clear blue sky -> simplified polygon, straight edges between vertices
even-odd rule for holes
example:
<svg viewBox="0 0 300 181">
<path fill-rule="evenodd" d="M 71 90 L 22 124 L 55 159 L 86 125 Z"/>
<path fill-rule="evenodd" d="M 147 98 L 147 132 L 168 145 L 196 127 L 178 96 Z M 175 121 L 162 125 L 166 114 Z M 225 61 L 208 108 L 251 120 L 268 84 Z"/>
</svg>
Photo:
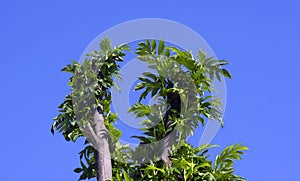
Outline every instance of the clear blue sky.
<svg viewBox="0 0 300 181">
<path fill-rule="evenodd" d="M 251 149 L 236 166 L 236 173 L 246 177 L 251 181 L 266 181 L 299 180 L 300 144 L 299 123 L 300 100 L 299 61 L 300 24 L 299 1 L 294 0 L 286 1 L 271 0 L 233 1 L 164 1 L 160 0 L 144 1 L 114 1 L 86 0 L 16 1 L 0 1 L 0 41 L 1 63 L 0 79 L 1 117 L 0 181 L 8 181 L 26 180 L 31 181 L 73 181 L 79 176 L 71 171 L 79 164 L 77 153 L 81 150 L 81 145 L 65 142 L 60 134 L 52 136 L 49 129 L 53 118 L 57 113 L 57 106 L 68 92 L 67 86 L 68 74 L 60 73 L 60 69 L 72 59 L 78 59 L 86 46 L 100 33 L 110 27 L 129 20 L 140 18 L 165 18 L 179 22 L 197 31 L 209 44 L 219 58 L 228 60 L 232 63 L 229 68 L 235 78 L 227 82 L 227 106 L 225 118 L 225 128 L 218 133 L 213 142 L 224 146 L 234 143 L 243 143 Z"/>
</svg>

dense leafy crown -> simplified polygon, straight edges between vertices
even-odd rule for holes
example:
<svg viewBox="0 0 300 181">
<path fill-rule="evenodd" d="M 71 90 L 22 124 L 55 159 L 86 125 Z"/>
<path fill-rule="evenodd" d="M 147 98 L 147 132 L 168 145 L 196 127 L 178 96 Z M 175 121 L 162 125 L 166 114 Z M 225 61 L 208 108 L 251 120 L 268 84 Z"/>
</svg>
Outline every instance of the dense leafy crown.
<svg viewBox="0 0 300 181">
<path fill-rule="evenodd" d="M 118 71 L 120 67 L 118 62 L 122 62 L 125 55 L 124 51 L 130 50 L 127 45 L 121 45 L 112 49 L 110 39 L 104 39 L 100 44 L 100 51 L 94 51 L 80 64 L 74 61 L 61 70 L 72 73 L 69 84 L 72 88 L 71 93 L 65 97 L 64 101 L 59 107 L 60 114 L 54 120 L 51 130 L 53 134 L 55 129 L 62 134 L 66 140 L 75 142 L 80 137 L 86 138 L 85 147 L 80 153 L 80 167 L 76 168 L 75 172 L 80 173 L 80 180 L 96 177 L 95 150 L 90 140 L 82 128 L 89 122 L 89 116 L 99 105 L 103 109 L 104 122 L 109 134 L 110 149 L 112 154 L 113 180 L 154 180 L 213 180 L 217 181 L 244 180 L 243 178 L 234 174 L 233 165 L 234 160 L 239 160 L 240 156 L 247 147 L 237 144 L 226 147 L 216 158 L 214 162 L 208 159 L 208 150 L 217 145 L 203 145 L 199 147 L 193 147 L 185 141 L 187 137 L 193 134 L 194 129 L 200 125 L 204 125 L 206 120 L 217 119 L 223 126 L 221 101 L 210 93 L 214 90 L 213 82 L 216 78 L 220 82 L 223 76 L 231 78 L 230 72 L 221 67 L 229 63 L 224 60 L 218 60 L 206 57 L 205 53 L 200 50 L 196 59 L 191 52 L 168 46 L 163 41 L 147 40 L 139 44 L 135 52 L 139 60 L 146 62 L 153 71 L 144 73 L 139 78 L 139 82 L 134 89 L 141 92 L 139 99 L 128 111 L 143 119 L 144 136 L 131 136 L 140 140 L 140 146 L 133 150 L 126 145 L 121 145 L 118 141 L 122 132 L 114 127 L 114 123 L 118 120 L 117 113 L 111 112 L 111 89 L 114 84 L 113 79 L 121 76 Z M 155 151 L 159 145 L 151 144 L 156 143 L 173 132 L 175 136 L 169 156 L 172 166 L 166 166 Z M 144 104 L 142 100 L 148 97 L 155 97 L 157 101 L 151 106 Z M 82 95 L 91 94 L 95 97 L 88 100 L 82 100 Z M 81 78 L 74 80 L 74 75 Z M 147 143 L 152 146 L 144 147 Z"/>
</svg>

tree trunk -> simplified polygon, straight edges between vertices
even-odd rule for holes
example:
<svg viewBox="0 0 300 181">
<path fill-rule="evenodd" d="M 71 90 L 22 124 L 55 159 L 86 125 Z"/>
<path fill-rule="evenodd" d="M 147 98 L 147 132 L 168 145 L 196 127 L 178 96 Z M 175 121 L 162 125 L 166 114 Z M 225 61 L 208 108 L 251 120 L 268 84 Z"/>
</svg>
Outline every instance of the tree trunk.
<svg viewBox="0 0 300 181">
<path fill-rule="evenodd" d="M 171 167 L 171 162 L 169 158 L 170 153 L 172 146 L 172 145 L 176 140 L 176 131 L 174 130 L 164 138 L 163 139 L 162 143 L 161 156 L 160 156 L 161 158 L 164 162 L 164 166 L 167 167 Z"/>
<path fill-rule="evenodd" d="M 95 112 L 94 116 L 95 130 L 95 131 L 97 138 L 99 138 L 101 142 L 96 145 L 95 144 L 96 150 L 95 155 L 95 159 L 97 167 L 97 181 L 113 180 L 112 179 L 112 174 L 111 157 L 109 148 L 108 137 L 108 131 L 104 124 L 104 119 L 103 114 L 101 108 L 98 108 Z"/>
<path fill-rule="evenodd" d="M 164 125 L 166 130 L 168 130 L 173 122 L 172 120 L 171 120 L 174 116 L 178 118 L 180 117 L 181 106 L 181 102 L 180 95 L 177 93 L 171 94 L 173 95 L 168 96 L 167 101 L 169 103 L 169 107 L 164 117 Z M 176 140 L 176 134 L 177 136 L 176 130 L 173 129 L 172 131 L 167 133 L 162 142 L 161 156 L 160 156 L 163 161 L 164 161 L 164 165 L 167 166 L 171 167 L 171 162 L 169 158 L 170 153 L 172 146 L 172 145 Z"/>
</svg>

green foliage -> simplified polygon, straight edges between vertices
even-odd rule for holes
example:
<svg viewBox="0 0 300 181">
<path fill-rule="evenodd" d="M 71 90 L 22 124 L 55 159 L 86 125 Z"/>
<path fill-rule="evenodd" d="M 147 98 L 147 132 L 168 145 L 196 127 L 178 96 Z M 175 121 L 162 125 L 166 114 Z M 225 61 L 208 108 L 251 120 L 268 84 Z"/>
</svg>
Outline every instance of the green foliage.
<svg viewBox="0 0 300 181">
<path fill-rule="evenodd" d="M 222 68 L 229 63 L 224 60 L 218 60 L 206 57 L 205 53 L 200 50 L 196 59 L 191 52 L 168 46 L 162 41 L 147 40 L 138 44 L 136 51 L 137 57 L 140 61 L 145 61 L 153 71 L 143 73 L 139 78 L 139 82 L 135 87 L 135 91 L 141 91 L 139 101 L 128 110 L 138 118 L 143 118 L 143 124 L 144 136 L 131 136 L 140 140 L 140 145 L 155 143 L 176 129 L 176 140 L 173 144 L 169 157 L 172 165 L 167 168 L 162 160 L 157 159 L 159 155 L 151 154 L 145 155 L 145 153 L 153 153 L 158 149 L 154 146 L 144 147 L 140 146 L 133 150 L 127 145 L 121 145 L 118 141 L 122 132 L 114 127 L 114 123 L 118 120 L 117 113 L 111 112 L 111 88 L 114 84 L 113 79 L 117 77 L 121 78 L 118 62 L 122 62 L 125 55 L 124 51 L 129 50 L 128 45 L 122 45 L 113 48 L 109 39 L 104 39 L 100 44 L 100 50 L 90 53 L 81 64 L 75 61 L 63 68 L 62 71 L 72 73 L 68 83 L 72 89 L 60 106 L 58 116 L 54 118 L 54 122 L 51 128 L 52 134 L 56 130 L 63 135 L 66 140 L 76 142 L 79 137 L 85 138 L 84 149 L 79 152 L 80 166 L 73 171 L 80 174 L 79 181 L 96 177 L 95 149 L 88 140 L 83 128 L 91 119 L 91 114 L 99 105 L 103 111 L 105 125 L 109 132 L 109 138 L 112 162 L 113 180 L 118 181 L 140 181 L 147 180 L 158 181 L 162 180 L 177 181 L 207 180 L 212 181 L 238 181 L 246 179 L 234 174 L 233 164 L 235 160 L 240 160 L 242 155 L 248 148 L 239 144 L 234 144 L 225 148 L 220 154 L 216 156 L 215 161 L 209 160 L 208 150 L 217 146 L 215 145 L 203 145 L 199 147 L 194 147 L 185 142 L 186 137 L 193 134 L 194 129 L 204 124 L 208 119 L 217 119 L 223 126 L 221 100 L 211 95 L 214 80 L 222 81 L 222 77 L 232 77 L 228 70 Z M 156 97 L 156 103 L 150 106 L 141 103 L 147 96 Z M 175 110 L 172 102 L 173 98 L 180 95 L 181 106 Z M 87 98 L 82 95 L 93 95 L 92 98 Z M 166 120 L 172 122 L 168 126 Z"/>
<path fill-rule="evenodd" d="M 233 174 L 232 164 L 235 160 L 239 160 L 243 152 L 241 151 L 247 150 L 247 148 L 238 144 L 236 146 L 235 144 L 227 147 L 218 155 L 217 154 L 215 162 L 208 160 L 209 155 L 208 154 L 209 149 L 212 148 L 217 147 L 217 145 L 204 145 L 195 148 L 185 142 L 180 148 L 175 151 L 170 155 L 172 163 L 172 167 L 164 167 L 161 161 L 157 160 L 149 164 L 134 166 L 136 167 L 122 167 L 122 174 L 118 173 L 115 180 L 119 181 L 128 179 L 131 180 L 144 181 L 148 180 L 157 181 L 161 180 L 176 181 L 204 181 L 208 180 L 213 181 L 241 181 L 246 179 L 239 176 Z M 219 164 L 223 165 L 222 169 L 219 167 L 215 167 L 216 163 L 218 166 Z"/>
<path fill-rule="evenodd" d="M 161 139 L 172 130 L 165 130 L 163 114 L 170 108 L 170 101 L 176 94 L 180 94 L 181 106 L 180 112 L 173 110 L 174 114 L 179 114 L 183 116 L 169 118 L 176 126 L 177 131 L 181 134 L 179 139 L 184 139 L 188 136 L 193 134 L 194 129 L 201 125 L 205 125 L 205 119 L 217 119 L 223 127 L 222 112 L 222 105 L 219 99 L 210 95 L 213 88 L 213 83 L 215 76 L 221 82 L 221 76 L 231 77 L 230 73 L 225 69 L 221 67 L 229 62 L 223 60 L 216 60 L 212 58 L 207 58 L 204 52 L 200 50 L 196 60 L 193 56 L 191 52 L 181 50 L 175 47 L 167 47 L 161 39 L 157 49 L 156 42 L 147 40 L 139 44 L 136 52 L 139 60 L 148 63 L 153 72 L 145 72 L 139 78 L 140 82 L 136 85 L 135 90 L 141 90 L 139 102 L 130 109 L 137 117 L 147 117 L 143 123 L 147 129 L 145 134 L 156 138 L 156 141 Z M 151 93 L 151 97 L 159 97 L 164 100 L 153 106 L 153 110 L 149 113 L 149 108 L 145 110 L 146 105 L 139 103 Z M 139 137 L 141 141 L 145 142 L 145 137 Z"/>
<path fill-rule="evenodd" d="M 234 160 L 239 160 L 242 158 L 239 156 L 243 154 L 243 151 L 248 150 L 248 148 L 239 144 L 236 145 L 232 145 L 225 148 L 216 158 L 216 160 L 214 164 L 214 174 L 216 178 L 221 178 L 227 180 L 243 180 L 243 178 L 239 176 L 233 174 L 234 168 L 233 170 L 233 166 Z"/>
<path fill-rule="evenodd" d="M 100 50 L 87 55 L 87 57 L 81 65 L 75 61 L 63 68 L 62 71 L 71 73 L 72 74 L 69 80 L 68 85 L 72 88 L 71 93 L 67 95 L 63 103 L 58 107 L 60 114 L 54 118 L 54 122 L 51 128 L 51 132 L 54 134 L 55 128 L 58 132 L 62 133 L 66 140 L 75 142 L 80 137 L 86 137 L 83 128 L 92 118 L 94 110 L 90 110 L 92 106 L 95 110 L 96 106 L 101 106 L 103 111 L 104 119 L 105 124 L 109 132 L 110 150 L 121 150 L 127 148 L 126 146 L 118 147 L 117 141 L 121 135 L 121 131 L 115 128 L 113 124 L 110 124 L 117 120 L 117 114 L 110 111 L 111 97 L 111 93 L 110 89 L 114 85 L 113 80 L 114 77 L 120 77 L 118 71 L 120 67 L 116 62 L 122 62 L 125 55 L 124 51 L 130 48 L 126 45 L 121 45 L 112 49 L 110 39 L 104 39 L 100 44 Z M 74 171 L 77 173 L 81 173 L 80 180 L 95 177 L 96 169 L 95 159 L 94 157 L 95 151 L 86 138 L 85 143 L 86 147 L 80 152 L 80 163 L 81 167 L 76 168 Z M 91 96 L 82 96 L 84 95 L 93 95 Z"/>
</svg>

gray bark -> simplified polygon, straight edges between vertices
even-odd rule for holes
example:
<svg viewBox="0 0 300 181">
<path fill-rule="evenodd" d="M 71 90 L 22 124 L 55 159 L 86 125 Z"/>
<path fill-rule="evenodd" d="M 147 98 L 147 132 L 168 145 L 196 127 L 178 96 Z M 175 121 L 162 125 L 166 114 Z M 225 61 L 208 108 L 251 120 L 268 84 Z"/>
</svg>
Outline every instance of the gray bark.
<svg viewBox="0 0 300 181">
<path fill-rule="evenodd" d="M 88 137 L 89 142 L 91 142 L 96 150 L 95 153 L 95 158 L 97 169 L 97 181 L 113 180 L 112 179 L 112 174 L 111 157 L 109 148 L 108 137 L 108 131 L 104 124 L 104 118 L 102 112 L 100 108 L 97 108 L 99 109 L 95 111 L 93 120 L 94 124 L 93 126 L 89 123 L 86 125 L 85 130 Z"/>
<path fill-rule="evenodd" d="M 162 142 L 161 154 L 160 158 L 164 161 L 164 166 L 167 167 L 171 167 L 171 162 L 169 158 L 170 153 L 172 146 L 172 145 L 176 140 L 176 131 L 174 130 L 164 138 Z"/>
<path fill-rule="evenodd" d="M 97 168 L 97 180 L 99 181 L 112 180 L 112 174 L 111 157 L 109 148 L 108 137 L 108 131 L 104 124 L 104 118 L 102 113 L 98 110 L 96 110 L 94 116 L 95 130 L 97 138 L 101 138 L 100 139 L 102 143 L 98 144 L 97 143 L 95 156 Z"/>
<path fill-rule="evenodd" d="M 174 121 L 170 120 L 170 116 L 171 118 L 174 116 L 178 117 L 180 116 L 181 106 L 181 101 L 180 96 L 178 93 L 174 93 L 167 98 L 167 100 L 170 105 L 164 117 L 164 121 L 165 129 L 168 130 L 173 122 Z M 176 130 L 173 129 L 171 132 L 167 133 L 165 137 L 163 138 L 162 143 L 161 153 L 160 157 L 164 162 L 165 168 L 166 166 L 171 167 L 171 162 L 169 158 L 170 153 L 172 146 L 172 145 L 176 140 Z"/>
</svg>

